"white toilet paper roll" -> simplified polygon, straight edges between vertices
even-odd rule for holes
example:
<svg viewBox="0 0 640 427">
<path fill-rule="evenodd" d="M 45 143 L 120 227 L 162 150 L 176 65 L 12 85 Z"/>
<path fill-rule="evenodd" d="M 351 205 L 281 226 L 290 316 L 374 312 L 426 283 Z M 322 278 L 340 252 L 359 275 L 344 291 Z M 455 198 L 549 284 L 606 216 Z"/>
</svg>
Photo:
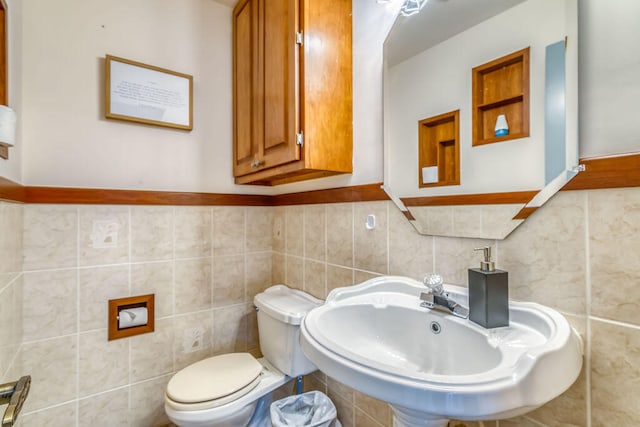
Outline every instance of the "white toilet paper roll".
<svg viewBox="0 0 640 427">
<path fill-rule="evenodd" d="M 439 182 L 438 166 L 432 166 L 428 167 L 423 167 L 422 170 L 422 184 L 437 183 Z"/>
<path fill-rule="evenodd" d="M 118 316 L 118 325 L 119 329 L 132 327 L 137 326 L 146 325 L 148 322 L 148 313 L 146 307 L 140 307 L 136 308 L 126 309 L 119 311 Z"/>
<path fill-rule="evenodd" d="M 13 109 L 9 107 L 4 105 L 0 105 L 0 145 L 11 147 L 14 146 L 15 141 L 16 123 L 16 114 Z"/>
</svg>

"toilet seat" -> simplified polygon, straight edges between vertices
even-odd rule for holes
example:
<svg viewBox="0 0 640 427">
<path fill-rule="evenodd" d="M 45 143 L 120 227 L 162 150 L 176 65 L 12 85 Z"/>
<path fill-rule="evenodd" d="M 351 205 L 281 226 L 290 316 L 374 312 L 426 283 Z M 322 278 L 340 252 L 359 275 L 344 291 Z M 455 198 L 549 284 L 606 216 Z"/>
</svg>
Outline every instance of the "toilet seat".
<svg viewBox="0 0 640 427">
<path fill-rule="evenodd" d="M 176 373 L 167 385 L 166 394 L 176 410 L 202 410 L 217 407 L 238 399 L 251 391 L 260 383 L 263 367 L 250 353 L 232 353 L 212 357 L 193 364 Z"/>
</svg>

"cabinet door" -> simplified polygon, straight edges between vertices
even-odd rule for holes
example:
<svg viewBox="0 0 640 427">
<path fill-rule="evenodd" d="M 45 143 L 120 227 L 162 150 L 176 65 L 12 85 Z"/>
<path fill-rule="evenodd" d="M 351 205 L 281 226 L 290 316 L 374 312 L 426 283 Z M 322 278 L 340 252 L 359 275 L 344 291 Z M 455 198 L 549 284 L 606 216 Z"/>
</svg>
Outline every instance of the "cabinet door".
<svg viewBox="0 0 640 427">
<path fill-rule="evenodd" d="M 234 156 L 234 176 L 240 176 L 255 171 L 253 166 L 260 155 L 257 124 L 258 98 L 258 30 L 259 4 L 258 0 L 248 0 L 240 3 L 234 11 L 233 34 L 233 65 L 234 69 L 233 94 L 234 110 L 233 114 Z"/>
<path fill-rule="evenodd" d="M 240 176 L 301 159 L 300 148 L 296 143 L 296 134 L 299 127 L 299 110 L 297 102 L 298 74 L 298 46 L 296 42 L 296 33 L 298 26 L 298 0 L 241 0 L 234 10 L 234 47 L 234 176 Z"/>
<path fill-rule="evenodd" d="M 263 27 L 260 32 L 263 36 L 260 62 L 263 69 L 262 94 L 264 101 L 264 109 L 258 120 L 262 120 L 263 136 L 261 150 L 265 168 L 279 165 L 300 159 L 300 150 L 296 142 L 296 134 L 299 127 L 298 122 L 299 118 L 297 104 L 298 70 L 297 64 L 298 48 L 296 41 L 296 33 L 299 21 L 299 15 L 298 0 L 262 0 L 261 10 Z"/>
</svg>

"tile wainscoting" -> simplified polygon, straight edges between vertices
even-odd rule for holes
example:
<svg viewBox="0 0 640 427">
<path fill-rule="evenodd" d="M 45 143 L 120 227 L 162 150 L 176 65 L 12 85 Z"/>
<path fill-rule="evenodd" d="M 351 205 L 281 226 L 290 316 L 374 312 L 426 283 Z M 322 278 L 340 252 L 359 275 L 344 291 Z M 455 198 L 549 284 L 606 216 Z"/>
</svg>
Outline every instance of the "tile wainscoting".
<svg viewBox="0 0 640 427">
<path fill-rule="evenodd" d="M 535 411 L 516 419 L 484 422 L 483 426 L 581 426 L 600 427 L 640 425 L 640 408 L 634 402 L 640 394 L 640 235 L 640 188 L 620 188 L 616 189 L 560 192 L 503 241 L 419 236 L 391 202 L 374 202 L 278 207 L 274 208 L 273 265 L 273 281 L 285 283 L 323 298 L 335 287 L 351 285 L 381 274 L 397 274 L 421 278 L 425 273 L 438 272 L 450 283 L 466 286 L 467 268 L 478 265 L 479 259 L 473 248 L 484 245 L 495 246 L 496 265 L 509 272 L 511 298 L 541 303 L 561 311 L 582 335 L 585 347 L 584 369 L 578 380 L 566 393 Z M 327 392 L 337 405 L 341 421 L 346 426 L 391 426 L 388 407 L 321 374 L 315 374 L 309 387 Z M 376 214 L 377 227 L 374 231 L 364 228 L 367 214 Z M 451 426 L 480 427 L 479 423 L 451 422 Z"/>
<path fill-rule="evenodd" d="M 24 303 L 22 310 L 25 321 L 19 369 L 33 376 L 32 390 L 21 418 L 22 426 L 155 426 L 168 423 L 163 408 L 163 390 L 172 374 L 191 363 L 215 354 L 237 351 L 258 352 L 257 328 L 252 303 L 253 295 L 271 285 L 271 253 L 272 207 L 202 207 L 86 205 L 29 205 L 24 206 Z M 107 299 L 155 293 L 156 332 L 112 341 L 107 340 Z M 111 223 L 118 234 L 108 247 L 98 247 L 94 224 Z"/>
<path fill-rule="evenodd" d="M 634 401 L 640 390 L 640 288 L 636 287 L 640 277 L 640 188 L 562 191 L 503 241 L 419 236 L 390 201 L 251 207 L 216 206 L 212 207 L 101 205 L 64 205 L 0 203 L 0 247 L 5 261 L 0 272 L 1 315 L 14 322 L 6 343 L 0 350 L 0 365 L 4 379 L 27 372 L 33 376 L 33 389 L 20 421 L 22 426 L 114 425 L 155 426 L 167 423 L 162 406 L 162 391 L 172 373 L 191 362 L 215 354 L 234 350 L 258 352 L 255 318 L 251 302 L 254 295 L 274 283 L 285 283 L 323 298 L 334 287 L 351 285 L 381 274 L 398 274 L 419 277 L 436 270 L 450 283 L 466 285 L 466 269 L 478 263 L 473 248 L 483 244 L 495 245 L 497 265 L 509 271 L 511 298 L 543 303 L 563 312 L 585 339 L 585 368 L 577 383 L 559 398 L 522 418 L 497 422 L 487 420 L 483 426 L 632 426 L 640 423 L 640 411 Z M 388 406 L 318 373 L 306 377 L 305 388 L 325 391 L 334 400 L 344 426 L 390 426 L 392 420 Z M 106 303 L 109 298 L 155 292 L 157 320 L 155 333 L 109 342 L 106 338 Z M 94 221 L 116 224 L 119 239 L 109 247 L 97 248 L 92 238 Z M 364 225 L 367 214 L 377 215 L 377 229 L 369 231 Z M 480 427 L 479 423 L 451 422 L 451 426 Z"/>
</svg>

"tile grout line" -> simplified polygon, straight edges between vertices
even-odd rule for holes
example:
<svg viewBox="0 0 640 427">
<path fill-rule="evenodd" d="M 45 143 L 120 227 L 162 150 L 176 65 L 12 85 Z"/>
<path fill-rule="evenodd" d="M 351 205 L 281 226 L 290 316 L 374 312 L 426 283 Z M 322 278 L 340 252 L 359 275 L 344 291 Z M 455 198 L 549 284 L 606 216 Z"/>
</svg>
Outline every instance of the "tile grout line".
<svg viewBox="0 0 640 427">
<path fill-rule="evenodd" d="M 591 289 L 590 240 L 590 234 L 589 197 L 589 192 L 585 192 L 583 200 L 584 216 L 585 261 L 585 283 L 586 323 L 586 333 L 585 331 L 586 340 L 584 352 L 585 352 L 585 372 L 586 390 L 585 394 L 586 402 L 586 427 L 591 427 L 592 424 L 591 407 L 592 398 L 591 393 L 591 342 L 592 338 L 591 329 L 591 306 L 592 300 Z"/>
<path fill-rule="evenodd" d="M 431 236 L 432 244 L 432 267 L 431 271 L 436 273 L 436 236 Z"/>
<path fill-rule="evenodd" d="M 627 328 L 640 331 L 640 325 L 636 325 L 609 319 L 603 318 L 596 316 L 589 316 L 588 319 L 620 327 Z"/>
<path fill-rule="evenodd" d="M 172 329 L 174 336 L 174 340 L 171 351 L 172 355 L 172 371 L 176 372 L 176 354 L 175 333 L 176 335 L 175 327 L 176 305 L 176 296 L 177 292 L 176 285 L 176 246 L 175 242 L 176 236 L 176 208 L 174 205 L 171 209 L 171 243 L 172 285 L 172 308 L 171 312 L 172 320 Z"/>
<path fill-rule="evenodd" d="M 304 258 L 307 255 L 306 234 L 306 215 L 307 209 L 306 205 L 302 205 L 300 209 L 302 218 L 301 220 L 302 224 L 302 252 Z M 307 263 L 303 261 L 302 264 L 302 273 L 301 284 L 302 290 L 306 292 L 306 265 Z"/>
<path fill-rule="evenodd" d="M 328 293 L 328 258 L 329 254 L 328 245 L 328 208 L 327 204 L 324 204 L 324 256 L 323 266 L 324 270 L 324 275 L 323 298 L 321 299 L 326 300 Z"/>
<path fill-rule="evenodd" d="M 391 258 L 390 235 L 390 218 L 389 205 L 388 201 L 385 205 L 386 213 L 385 211 L 386 217 L 386 250 L 387 254 L 386 259 L 386 270 L 385 274 L 390 275 Z"/>
<path fill-rule="evenodd" d="M 215 296 L 214 295 L 216 279 L 214 271 L 214 257 L 215 259 L 214 251 L 215 247 L 214 242 L 215 237 L 214 234 L 215 221 L 214 220 L 214 211 L 213 207 L 209 207 L 209 225 L 210 229 L 209 234 L 209 244 L 210 254 L 209 258 L 210 280 L 209 286 L 211 295 L 209 303 L 211 308 L 213 308 L 215 300 Z M 213 332 L 213 319 L 210 319 L 211 326 Z M 243 218 L 243 232 L 244 234 L 245 221 Z M 244 238 L 243 240 L 243 250 L 245 246 Z M 213 341 L 213 336 L 211 338 Z"/>
<path fill-rule="evenodd" d="M 247 318 L 250 318 L 250 314 L 248 299 L 249 294 L 248 289 L 248 281 L 247 276 L 248 266 L 247 251 L 249 246 L 248 243 L 248 227 L 249 207 L 245 206 L 243 209 L 243 263 L 243 281 L 244 295 L 243 299 L 244 305 L 244 309 L 247 313 Z M 248 322 L 244 333 L 245 349 L 248 352 L 250 345 L 249 343 L 250 339 L 250 322 Z M 212 310 L 210 322 L 212 326 L 211 339 L 211 346 L 214 347 L 214 333 L 213 335 L 214 325 L 213 312 Z M 213 264 L 212 266 L 212 277 L 213 275 Z M 213 232 L 213 225 L 212 227 L 212 234 Z M 212 215 L 212 221 L 213 219 L 213 213 Z M 213 242 L 213 236 L 212 238 L 212 244 Z"/>
<path fill-rule="evenodd" d="M 80 209 L 76 205 L 76 263 L 75 267 L 76 273 L 76 388 L 74 397 L 75 403 L 75 422 L 76 426 L 80 426 L 80 402 L 79 398 L 80 384 L 80 332 L 81 320 L 80 311 L 81 307 L 80 300 L 81 288 L 80 271 L 79 267 L 80 263 Z"/>
<path fill-rule="evenodd" d="M 350 204 L 351 216 L 351 241 L 352 249 L 351 272 L 351 284 L 355 284 L 355 276 L 356 254 L 356 241 L 355 234 L 356 236 L 355 229 L 356 225 L 355 224 L 356 220 L 355 215 L 355 203 L 351 202 Z"/>
<path fill-rule="evenodd" d="M 132 280 L 132 269 L 131 265 L 133 248 L 132 247 L 133 243 L 132 232 L 133 229 L 132 224 L 132 207 L 128 205 L 128 290 L 129 296 L 132 296 L 133 287 Z M 127 398 L 128 404 L 127 406 L 129 414 L 128 415 L 129 419 L 132 410 L 131 393 L 130 385 L 132 381 L 132 339 L 127 339 L 128 351 L 128 373 L 127 375 L 128 379 L 127 386 L 128 394 Z"/>
</svg>

